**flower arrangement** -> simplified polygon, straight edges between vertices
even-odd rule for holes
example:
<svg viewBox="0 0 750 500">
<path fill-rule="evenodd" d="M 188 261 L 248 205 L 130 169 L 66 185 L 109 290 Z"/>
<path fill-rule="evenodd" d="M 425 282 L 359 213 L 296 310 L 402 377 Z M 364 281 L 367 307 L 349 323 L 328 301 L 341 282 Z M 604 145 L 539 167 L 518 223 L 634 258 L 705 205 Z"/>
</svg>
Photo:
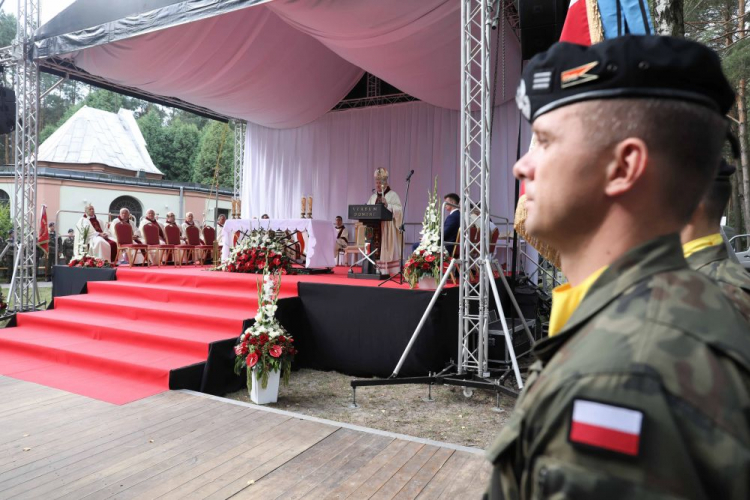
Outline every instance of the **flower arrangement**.
<svg viewBox="0 0 750 500">
<path fill-rule="evenodd" d="M 423 221 L 422 237 L 419 245 L 404 265 L 404 276 L 411 289 L 415 287 L 420 277 L 427 275 L 439 280 L 440 276 L 440 230 L 439 203 L 437 192 L 437 177 L 435 182 L 432 193 L 428 193 L 428 202 Z M 449 262 L 450 258 L 446 252 L 443 256 L 444 262 Z"/>
<path fill-rule="evenodd" d="M 112 268 L 118 265 L 102 259 L 96 258 L 83 254 L 82 257 L 71 260 L 68 265 L 70 267 L 98 268 Z"/>
<path fill-rule="evenodd" d="M 252 369 L 256 372 L 256 377 L 260 382 L 263 389 L 267 388 L 269 373 L 280 370 L 284 385 L 288 385 L 291 369 L 291 364 L 297 351 L 293 345 L 294 341 L 275 317 L 278 297 L 281 281 L 281 271 L 269 272 L 266 267 L 262 282 L 258 281 L 258 311 L 255 317 L 255 323 L 240 336 L 234 349 L 236 354 L 234 370 L 236 374 L 240 375 L 242 368 L 247 368 L 247 383 L 248 389 L 252 389 Z"/>
<path fill-rule="evenodd" d="M 252 231 L 235 245 L 228 260 L 218 266 L 217 269 L 227 272 L 252 273 L 274 273 L 278 271 L 282 274 L 287 274 L 291 268 L 291 261 L 285 254 L 283 245 L 274 235 L 272 231 L 259 229 Z"/>
</svg>

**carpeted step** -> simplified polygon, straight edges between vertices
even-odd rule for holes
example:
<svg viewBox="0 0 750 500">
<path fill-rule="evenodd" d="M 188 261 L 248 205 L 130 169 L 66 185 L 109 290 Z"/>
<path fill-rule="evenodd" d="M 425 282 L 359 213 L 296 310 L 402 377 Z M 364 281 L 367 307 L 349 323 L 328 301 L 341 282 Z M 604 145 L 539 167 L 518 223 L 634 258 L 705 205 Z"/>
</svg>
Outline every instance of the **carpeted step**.
<svg viewBox="0 0 750 500">
<path fill-rule="evenodd" d="M 207 271 L 200 268 L 157 269 L 133 268 L 118 268 L 117 275 L 117 282 L 134 282 L 142 284 L 198 289 L 202 291 L 233 295 L 257 297 L 257 283 L 263 279 L 261 275 L 253 274 Z M 292 279 L 282 279 L 280 297 L 297 296 L 297 284 L 299 277 Z"/>
<path fill-rule="evenodd" d="M 257 295 L 222 293 L 218 291 L 205 291 L 194 288 L 157 284 L 140 284 L 136 282 L 120 281 L 103 281 L 87 283 L 88 294 L 99 294 L 129 298 L 133 297 L 146 298 L 155 302 L 162 303 L 182 304 L 190 309 L 197 304 L 201 305 L 210 304 L 214 313 L 223 313 L 229 308 L 246 315 L 254 316 L 257 309 Z"/>
<path fill-rule="evenodd" d="M 254 317 L 255 313 L 251 311 L 247 313 L 230 309 L 224 310 L 218 310 L 215 305 L 198 304 L 188 307 L 182 304 L 159 303 L 155 301 L 139 297 L 121 297 L 99 293 L 61 297 L 55 298 L 55 309 L 65 310 L 69 308 L 78 312 L 83 322 L 89 312 L 95 309 L 102 313 L 106 311 L 115 322 L 119 318 L 157 323 L 169 327 L 193 327 L 197 324 L 209 330 L 222 331 L 232 334 L 239 335 L 243 320 Z"/>
<path fill-rule="evenodd" d="M 104 340 L 158 348 L 167 351 L 173 351 L 192 356 L 206 356 L 211 342 L 226 338 L 226 333 L 208 331 L 202 328 L 170 328 L 163 325 L 143 321 L 125 320 L 120 318 L 115 321 L 105 314 L 89 314 L 85 322 L 81 322 L 80 314 L 64 309 L 46 311 L 44 314 L 18 314 L 17 325 L 22 328 L 28 326 L 52 330 L 59 329 L 92 340 Z"/>
</svg>

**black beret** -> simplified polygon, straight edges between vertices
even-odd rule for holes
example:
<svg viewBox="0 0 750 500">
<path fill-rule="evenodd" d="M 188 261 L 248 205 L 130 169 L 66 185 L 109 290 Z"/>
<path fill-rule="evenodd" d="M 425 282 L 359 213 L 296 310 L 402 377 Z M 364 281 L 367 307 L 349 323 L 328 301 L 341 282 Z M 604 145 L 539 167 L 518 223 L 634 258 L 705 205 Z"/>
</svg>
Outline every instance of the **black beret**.
<svg viewBox="0 0 750 500">
<path fill-rule="evenodd" d="M 728 180 L 735 172 L 737 168 L 733 165 L 729 164 L 726 160 L 722 159 L 720 163 L 719 168 L 717 174 L 717 180 Z"/>
<path fill-rule="evenodd" d="M 563 106 L 581 101 L 614 98 L 662 98 L 683 100 L 705 105 L 724 115 L 734 103 L 734 92 L 722 71 L 719 57 L 714 51 L 702 44 L 677 37 L 628 35 L 607 40 L 589 47 L 564 42 L 556 43 L 547 51 L 534 56 L 523 71 L 516 97 L 517 104 L 524 116 L 532 122 L 543 114 Z"/>
</svg>

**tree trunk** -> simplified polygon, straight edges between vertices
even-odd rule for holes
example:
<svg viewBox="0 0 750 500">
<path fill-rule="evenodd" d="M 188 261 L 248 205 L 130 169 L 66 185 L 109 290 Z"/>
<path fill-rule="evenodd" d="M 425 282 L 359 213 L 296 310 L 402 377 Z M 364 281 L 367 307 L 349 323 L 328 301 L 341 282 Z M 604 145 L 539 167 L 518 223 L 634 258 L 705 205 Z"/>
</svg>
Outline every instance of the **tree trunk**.
<svg viewBox="0 0 750 500">
<path fill-rule="evenodd" d="M 747 130 L 747 121 L 748 117 L 746 97 L 746 81 L 743 77 L 739 83 L 737 95 L 738 120 L 739 122 L 738 132 L 740 147 L 740 162 L 742 174 L 742 190 L 744 195 L 743 212 L 743 218 L 746 224 L 750 225 L 750 195 L 750 161 L 747 141 L 748 137 Z"/>
<path fill-rule="evenodd" d="M 742 205 L 740 198 L 739 184 L 741 181 L 738 175 L 734 175 L 730 179 L 732 191 L 730 201 L 727 212 L 727 225 L 731 227 L 739 234 L 744 232 L 742 222 L 741 211 L 742 213 Z"/>
<path fill-rule="evenodd" d="M 743 76 L 740 80 L 737 88 L 738 132 L 738 137 L 740 145 L 740 165 L 742 173 L 742 184 L 744 197 L 743 210 L 743 216 L 745 224 L 750 226 L 750 159 L 748 153 L 748 139 L 747 122 L 748 116 L 746 95 L 747 81 Z M 738 39 L 742 40 L 746 38 L 745 25 L 745 16 L 746 4 L 745 0 L 739 0 L 738 5 L 738 19 L 737 23 Z"/>
<path fill-rule="evenodd" d="M 656 0 L 653 2 L 652 15 L 656 34 L 683 37 L 685 33 L 684 24 L 684 8 L 683 0 Z"/>
</svg>

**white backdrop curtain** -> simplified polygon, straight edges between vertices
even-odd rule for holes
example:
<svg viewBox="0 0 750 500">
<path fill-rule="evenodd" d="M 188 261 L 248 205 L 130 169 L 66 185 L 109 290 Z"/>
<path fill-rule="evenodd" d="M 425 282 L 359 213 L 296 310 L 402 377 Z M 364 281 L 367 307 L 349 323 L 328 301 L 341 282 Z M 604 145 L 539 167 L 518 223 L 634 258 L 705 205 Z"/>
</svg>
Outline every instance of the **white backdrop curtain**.
<svg viewBox="0 0 750 500">
<path fill-rule="evenodd" d="M 373 173 L 377 167 L 389 169 L 391 186 L 405 201 L 405 177 L 412 168 L 415 172 L 412 180 L 405 222 L 421 223 L 433 180 L 437 175 L 439 196 L 460 190 L 459 147 L 459 112 L 419 102 L 332 112 L 309 124 L 295 129 L 279 130 L 248 124 L 243 172 L 242 218 L 259 217 L 266 212 L 273 218 L 299 217 L 302 196 L 313 196 L 313 218 L 331 220 L 339 214 L 347 221 L 347 205 L 365 203 L 374 188 Z M 519 116 L 514 102 L 508 102 L 495 109 L 492 146 L 491 213 L 513 219 L 514 183 L 511 169 L 515 161 Z M 522 144 L 529 144 L 528 127 L 524 125 Z M 413 241 L 414 235 L 407 234 L 407 241 Z"/>
</svg>

